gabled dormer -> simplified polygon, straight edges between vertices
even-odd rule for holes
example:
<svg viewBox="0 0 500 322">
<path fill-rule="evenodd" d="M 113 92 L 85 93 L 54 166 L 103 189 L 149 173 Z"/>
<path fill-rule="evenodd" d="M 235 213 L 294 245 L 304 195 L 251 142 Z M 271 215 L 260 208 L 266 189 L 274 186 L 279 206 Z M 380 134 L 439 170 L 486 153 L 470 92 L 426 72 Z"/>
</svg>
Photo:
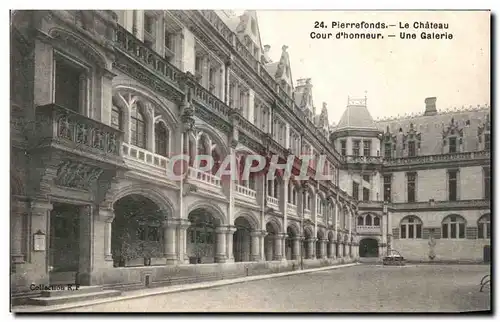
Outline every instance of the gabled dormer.
<svg viewBox="0 0 500 322">
<path fill-rule="evenodd" d="M 238 36 L 243 43 L 256 59 L 259 61 L 262 53 L 262 46 L 258 24 L 257 14 L 255 10 L 246 10 L 240 17 L 240 22 L 236 28 L 236 32 Z"/>
<path fill-rule="evenodd" d="M 329 122 L 328 117 L 327 104 L 324 102 L 323 101 L 321 112 L 318 116 L 317 114 L 317 121 L 316 126 L 320 129 L 325 133 L 327 134 L 329 129 Z"/>
<path fill-rule="evenodd" d="M 413 157 L 419 155 L 419 152 L 421 144 L 421 133 L 416 131 L 413 123 L 410 123 L 410 128 L 407 134 L 403 135 L 403 152 L 404 156 L 411 157 Z"/>
<path fill-rule="evenodd" d="M 446 127 L 443 126 L 443 153 L 457 153 L 462 151 L 463 147 L 463 133 L 464 135 L 463 129 L 459 125 L 457 121 L 456 123 L 453 117 L 452 117 L 450 122 L 448 126 Z"/>
<path fill-rule="evenodd" d="M 397 142 L 397 138 L 396 135 L 392 134 L 390 131 L 389 126 L 387 126 L 386 130 L 383 135 L 382 141 L 383 145 L 383 152 L 384 158 L 388 159 L 396 157 L 395 154 Z"/>
<path fill-rule="evenodd" d="M 285 44 L 282 48 L 282 53 L 279 61 L 277 62 L 266 64 L 264 67 L 268 72 L 275 80 L 282 89 L 292 98 L 293 86 L 292 77 L 290 65 L 289 55 L 287 51 L 288 48 Z"/>
<path fill-rule="evenodd" d="M 477 135 L 478 137 L 478 145 L 479 150 L 487 150 L 489 151 L 491 147 L 491 142 L 490 121 L 490 114 L 488 113 L 486 117 L 478 127 Z"/>
</svg>

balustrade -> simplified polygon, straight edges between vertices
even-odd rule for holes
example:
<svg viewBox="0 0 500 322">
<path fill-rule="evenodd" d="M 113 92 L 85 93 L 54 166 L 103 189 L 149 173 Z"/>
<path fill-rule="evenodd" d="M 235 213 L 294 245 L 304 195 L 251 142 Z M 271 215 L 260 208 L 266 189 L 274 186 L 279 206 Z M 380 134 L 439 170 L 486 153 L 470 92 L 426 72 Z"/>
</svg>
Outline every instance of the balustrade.
<svg viewBox="0 0 500 322">
<path fill-rule="evenodd" d="M 191 167 L 189 167 L 188 172 L 188 177 L 191 179 L 195 180 L 211 185 L 220 187 L 221 185 L 221 179 L 216 176 L 204 171 L 199 171 L 201 170 Z"/>
<path fill-rule="evenodd" d="M 168 165 L 169 159 L 166 157 L 153 153 L 150 151 L 140 148 L 136 146 L 124 143 L 122 145 L 123 154 L 125 158 L 129 158 L 144 164 L 147 165 L 161 168 L 166 169 L 167 165 Z"/>
<path fill-rule="evenodd" d="M 253 198 L 257 197 L 256 196 L 256 191 L 247 187 L 240 185 L 237 184 L 236 187 L 236 192 L 243 195 Z"/>
</svg>

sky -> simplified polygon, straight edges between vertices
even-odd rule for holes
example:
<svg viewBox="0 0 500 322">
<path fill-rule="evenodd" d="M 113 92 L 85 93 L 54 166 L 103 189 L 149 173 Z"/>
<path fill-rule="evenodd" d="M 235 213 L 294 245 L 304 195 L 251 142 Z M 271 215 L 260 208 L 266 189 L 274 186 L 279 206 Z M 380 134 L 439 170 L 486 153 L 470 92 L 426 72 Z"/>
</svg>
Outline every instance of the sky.
<svg viewBox="0 0 500 322">
<path fill-rule="evenodd" d="M 455 107 L 484 105 L 490 103 L 490 13 L 477 11 L 438 12 L 434 11 L 363 11 L 257 11 L 262 45 L 271 45 L 270 55 L 274 62 L 279 60 L 282 46 L 287 44 L 294 82 L 300 78 L 311 78 L 313 86 L 313 98 L 318 114 L 323 102 L 327 103 L 330 122 L 338 122 L 346 107 L 348 97 L 367 97 L 368 108 L 374 119 L 423 112 L 425 108 L 425 97 L 437 97 L 437 108 L 444 110 Z M 449 29 L 444 31 L 453 34 L 453 40 L 419 40 L 422 30 L 408 29 L 418 35 L 416 40 L 399 40 L 399 22 L 411 24 L 415 21 L 449 23 Z M 386 38 L 378 40 L 362 40 L 310 39 L 310 33 L 314 31 L 335 33 L 339 31 L 360 32 L 382 32 Z M 383 22 L 397 26 L 382 30 L 331 29 L 331 21 L 348 22 Z M 314 28 L 314 21 L 324 21 L 330 28 Z M 388 38 L 386 34 L 395 34 L 397 38 Z"/>
</svg>

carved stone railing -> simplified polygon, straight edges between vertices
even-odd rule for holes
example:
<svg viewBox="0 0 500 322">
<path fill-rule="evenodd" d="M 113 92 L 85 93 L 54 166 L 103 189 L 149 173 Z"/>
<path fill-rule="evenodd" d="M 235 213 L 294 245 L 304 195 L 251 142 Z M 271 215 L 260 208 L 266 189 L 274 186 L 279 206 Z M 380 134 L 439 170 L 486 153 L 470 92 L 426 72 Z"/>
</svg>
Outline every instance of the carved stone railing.
<svg viewBox="0 0 500 322">
<path fill-rule="evenodd" d="M 267 203 L 271 206 L 275 206 L 273 207 L 277 208 L 279 204 L 279 200 L 276 198 L 271 196 L 267 196 Z"/>
<path fill-rule="evenodd" d="M 201 15 L 216 29 L 219 33 L 229 44 L 233 45 L 233 35 L 234 35 L 232 31 L 213 10 L 200 10 Z"/>
<path fill-rule="evenodd" d="M 193 99 L 204 105 L 208 109 L 220 116 L 224 119 L 228 121 L 232 109 L 210 92 L 197 82 L 193 82 L 194 86 L 193 91 Z"/>
<path fill-rule="evenodd" d="M 358 226 L 360 225 L 356 226 L 356 232 L 359 234 L 379 234 L 382 232 L 381 227 L 382 226 L 372 226 L 374 225 L 369 226 L 363 225 L 365 226 Z"/>
<path fill-rule="evenodd" d="M 96 155 L 120 156 L 123 137 L 123 132 L 93 119 L 87 117 L 66 108 L 53 104 L 36 107 L 35 135 L 41 147 L 45 142 L 51 145 L 56 144 L 65 149 L 77 152 L 91 152 Z"/>
<path fill-rule="evenodd" d="M 382 208 L 384 204 L 384 202 L 382 201 L 360 201 L 358 205 L 359 208 Z"/>
<path fill-rule="evenodd" d="M 410 165 L 426 163 L 447 162 L 462 161 L 464 160 L 491 159 L 490 151 L 484 150 L 486 151 L 478 151 L 457 153 L 430 155 L 411 157 L 403 158 L 385 159 L 383 163 L 385 167 L 386 166 L 391 166 Z"/>
<path fill-rule="evenodd" d="M 265 83 L 271 88 L 275 91 L 277 91 L 277 84 L 272 76 L 270 75 L 269 74 L 265 68 L 260 68 L 259 70 L 259 74 Z"/>
<path fill-rule="evenodd" d="M 237 193 L 247 196 L 251 198 L 255 198 L 256 196 L 256 191 L 247 187 L 240 185 L 236 184 L 236 189 L 235 189 Z"/>
<path fill-rule="evenodd" d="M 149 166 L 152 166 L 161 168 L 166 169 L 169 162 L 169 158 L 154 153 L 130 144 L 124 143 L 122 145 L 122 149 L 124 157 L 132 159 Z"/>
<path fill-rule="evenodd" d="M 249 121 L 247 119 L 240 115 L 239 120 L 239 130 L 248 135 L 248 136 L 261 143 L 263 142 L 263 138 L 266 134 L 256 126 Z"/>
<path fill-rule="evenodd" d="M 311 219 L 311 210 L 307 209 L 304 209 L 304 219 Z"/>
<path fill-rule="evenodd" d="M 297 216 L 297 206 L 291 203 L 288 203 L 287 206 L 287 213 L 294 216 Z"/>
<path fill-rule="evenodd" d="M 148 66 L 159 74 L 169 82 L 179 87 L 178 76 L 182 74 L 182 72 L 172 65 L 164 58 L 151 48 L 149 48 L 140 40 L 121 26 L 117 26 L 115 46 L 122 50 L 137 60 Z"/>
<path fill-rule="evenodd" d="M 347 155 L 349 156 L 345 156 L 345 161 L 349 164 L 355 164 L 359 163 L 368 164 L 382 164 L 383 160 L 383 158 L 379 156 L 361 156 Z"/>
<path fill-rule="evenodd" d="M 221 186 L 221 179 L 218 177 L 209 173 L 204 171 L 199 171 L 201 170 L 191 167 L 189 167 L 188 172 L 188 177 L 191 179 L 203 182 L 207 184 L 219 187 Z"/>
</svg>

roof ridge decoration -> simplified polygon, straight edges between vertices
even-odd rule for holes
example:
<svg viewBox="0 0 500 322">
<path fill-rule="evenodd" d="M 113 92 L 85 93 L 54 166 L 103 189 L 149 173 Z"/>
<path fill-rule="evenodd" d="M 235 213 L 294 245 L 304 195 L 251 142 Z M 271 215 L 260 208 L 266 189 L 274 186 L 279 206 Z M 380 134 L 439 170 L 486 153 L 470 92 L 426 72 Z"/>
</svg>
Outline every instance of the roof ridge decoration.
<svg viewBox="0 0 500 322">
<path fill-rule="evenodd" d="M 463 105 L 462 107 L 454 107 L 448 108 L 444 110 L 440 109 L 436 115 L 445 115 L 458 113 L 465 112 L 479 111 L 483 110 L 487 110 L 491 108 L 490 104 L 480 105 L 479 104 L 475 106 L 471 105 L 467 107 Z M 374 122 L 384 122 L 389 121 L 406 120 L 424 116 L 424 112 L 415 113 L 414 112 L 403 115 L 391 116 L 381 117 L 377 117 Z"/>
</svg>

